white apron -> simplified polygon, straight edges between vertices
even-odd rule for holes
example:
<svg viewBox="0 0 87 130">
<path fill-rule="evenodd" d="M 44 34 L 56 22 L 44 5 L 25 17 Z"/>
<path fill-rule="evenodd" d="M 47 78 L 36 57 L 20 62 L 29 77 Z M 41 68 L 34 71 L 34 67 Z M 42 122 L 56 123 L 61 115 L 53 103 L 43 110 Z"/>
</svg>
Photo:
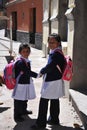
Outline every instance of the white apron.
<svg viewBox="0 0 87 130">
<path fill-rule="evenodd" d="M 35 90 L 32 78 L 30 78 L 30 84 L 17 84 L 17 85 L 14 89 L 12 94 L 12 98 L 19 100 L 24 100 L 22 101 L 30 99 L 34 99 L 36 96 Z"/>
<path fill-rule="evenodd" d="M 41 92 L 41 96 L 42 98 L 51 99 L 57 99 L 65 95 L 64 90 L 64 82 L 61 78 L 60 80 L 51 81 L 47 82 L 43 81 Z"/>
</svg>

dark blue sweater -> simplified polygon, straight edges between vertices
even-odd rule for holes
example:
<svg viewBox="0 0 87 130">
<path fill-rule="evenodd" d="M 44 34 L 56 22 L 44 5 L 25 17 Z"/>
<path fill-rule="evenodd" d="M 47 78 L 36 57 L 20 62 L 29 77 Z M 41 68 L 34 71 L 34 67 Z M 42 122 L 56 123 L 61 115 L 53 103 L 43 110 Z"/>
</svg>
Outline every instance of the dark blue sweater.
<svg viewBox="0 0 87 130">
<path fill-rule="evenodd" d="M 16 62 L 15 69 L 15 78 L 17 78 L 17 76 L 21 73 L 19 72 L 23 72 L 23 73 L 20 78 L 18 83 L 23 84 L 29 84 L 30 82 L 30 77 L 32 77 L 36 78 L 37 77 L 37 73 L 36 73 L 32 71 L 31 70 L 30 62 L 27 62 L 27 65 L 24 60 L 19 60 Z"/>
<path fill-rule="evenodd" d="M 54 53 L 50 54 L 49 53 L 49 57 L 47 65 L 43 68 L 42 68 L 40 72 L 43 74 L 47 74 L 45 80 L 46 81 L 52 81 L 57 80 L 62 78 L 62 73 L 60 73 L 61 72 L 57 69 L 56 65 L 60 65 L 59 66 L 61 69 L 63 73 L 63 71 L 65 64 L 65 58 L 64 57 L 60 52 L 56 51 Z"/>
</svg>

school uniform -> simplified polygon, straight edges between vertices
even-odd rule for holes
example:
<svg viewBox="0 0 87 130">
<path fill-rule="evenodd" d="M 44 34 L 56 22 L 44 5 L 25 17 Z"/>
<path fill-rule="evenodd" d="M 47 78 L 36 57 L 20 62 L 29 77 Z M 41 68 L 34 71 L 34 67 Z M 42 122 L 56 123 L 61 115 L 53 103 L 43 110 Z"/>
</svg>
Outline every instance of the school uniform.
<svg viewBox="0 0 87 130">
<path fill-rule="evenodd" d="M 41 69 L 40 73 L 44 75 L 42 86 L 41 93 L 41 95 L 39 107 L 39 112 L 38 117 L 36 123 L 37 125 L 41 127 L 45 127 L 46 126 L 47 116 L 48 102 L 50 99 L 50 111 L 51 121 L 55 124 L 59 124 L 59 114 L 60 110 L 59 99 L 60 97 L 64 96 L 64 84 L 62 79 L 60 78 L 62 78 L 62 74 L 58 69 L 56 66 L 59 65 L 59 66 L 63 72 L 65 61 L 64 56 L 55 49 L 56 50 L 51 51 L 51 54 L 50 52 L 49 57 L 47 65 L 43 68 Z M 57 49 L 59 49 L 58 47 Z"/>
<path fill-rule="evenodd" d="M 12 95 L 13 100 L 14 98 L 14 117 L 15 119 L 21 116 L 21 115 L 26 114 L 27 110 L 27 101 L 30 99 L 34 99 L 36 97 L 35 92 L 34 86 L 33 82 L 32 77 L 36 78 L 37 77 L 37 73 L 36 73 L 32 71 L 31 70 L 30 62 L 29 60 L 22 57 L 22 59 L 17 61 L 15 67 L 15 78 L 17 79 L 17 83 L 14 89 Z M 18 77 L 19 75 L 19 79 Z"/>
</svg>

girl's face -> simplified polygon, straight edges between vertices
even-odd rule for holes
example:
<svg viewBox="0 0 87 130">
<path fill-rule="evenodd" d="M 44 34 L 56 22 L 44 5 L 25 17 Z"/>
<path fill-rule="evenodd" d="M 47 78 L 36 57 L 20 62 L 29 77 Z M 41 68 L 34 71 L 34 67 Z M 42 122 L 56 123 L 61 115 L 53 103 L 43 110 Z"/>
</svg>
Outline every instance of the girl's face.
<svg viewBox="0 0 87 130">
<path fill-rule="evenodd" d="M 54 37 L 50 37 L 48 41 L 48 47 L 53 50 L 59 46 L 59 42 L 57 41 L 56 40 Z"/>
<path fill-rule="evenodd" d="M 28 57 L 30 54 L 30 52 L 28 48 L 25 48 L 21 50 L 20 55 L 25 58 L 29 58 Z"/>
</svg>

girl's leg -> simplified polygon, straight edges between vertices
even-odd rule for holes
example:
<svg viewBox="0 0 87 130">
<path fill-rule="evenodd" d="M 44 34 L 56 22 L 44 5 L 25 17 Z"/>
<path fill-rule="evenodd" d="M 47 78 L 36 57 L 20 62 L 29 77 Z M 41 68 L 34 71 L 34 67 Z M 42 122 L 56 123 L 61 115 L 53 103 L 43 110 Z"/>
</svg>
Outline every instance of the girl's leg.
<svg viewBox="0 0 87 130">
<path fill-rule="evenodd" d="M 23 101 L 23 107 L 22 105 L 23 110 L 22 111 L 24 112 L 21 112 L 25 115 L 28 114 L 32 114 L 32 111 L 30 109 L 28 112 L 27 108 L 27 104 L 28 100 L 24 100 L 26 101 Z"/>
<path fill-rule="evenodd" d="M 59 124 L 59 114 L 60 110 L 59 99 L 53 99 L 52 101 L 51 99 L 50 106 L 50 110 L 51 122 L 55 124 Z"/>
<path fill-rule="evenodd" d="M 22 113 L 22 102 L 23 101 L 14 99 L 14 120 L 17 121 L 21 121 L 25 120 L 21 117 Z"/>
<path fill-rule="evenodd" d="M 24 101 L 23 102 L 23 107 L 22 105 L 23 110 L 22 110 L 24 114 L 26 112 L 27 108 L 27 100 L 26 100 Z"/>
<path fill-rule="evenodd" d="M 39 108 L 38 117 L 36 123 L 37 125 L 41 127 L 45 127 L 46 126 L 47 116 L 48 102 L 50 100 L 42 98 L 40 99 Z"/>
</svg>

